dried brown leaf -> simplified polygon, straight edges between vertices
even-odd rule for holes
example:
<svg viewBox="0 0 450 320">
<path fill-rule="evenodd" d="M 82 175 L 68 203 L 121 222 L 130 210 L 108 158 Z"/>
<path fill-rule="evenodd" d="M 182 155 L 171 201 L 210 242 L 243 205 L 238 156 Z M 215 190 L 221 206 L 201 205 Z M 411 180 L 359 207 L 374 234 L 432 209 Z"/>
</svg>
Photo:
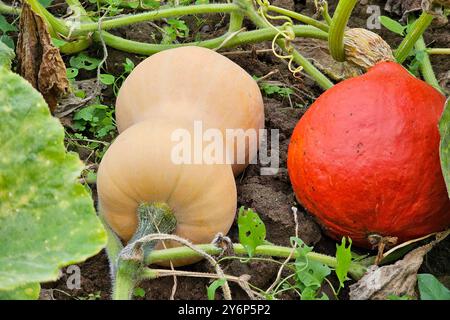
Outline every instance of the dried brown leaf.
<svg viewBox="0 0 450 320">
<path fill-rule="evenodd" d="M 436 240 L 435 240 L 408 253 L 403 259 L 398 261 L 394 264 L 381 267 L 375 265 L 370 267 L 365 275 L 356 283 L 350 286 L 350 300 L 385 300 L 389 295 L 417 297 L 416 289 L 417 279 L 417 273 L 423 262 L 424 257 L 436 244 L 444 239 L 448 235 L 448 231 L 436 234 Z"/>
<path fill-rule="evenodd" d="M 24 3 L 20 18 L 20 31 L 17 46 L 17 54 L 19 65 L 18 70 L 20 75 L 30 82 L 43 96 L 48 104 L 51 111 L 54 112 L 56 108 L 58 99 L 68 93 L 69 89 L 69 83 L 66 74 L 66 68 L 59 51 L 52 43 L 50 34 L 45 23 L 42 18 L 33 11 L 28 4 Z"/>
</svg>

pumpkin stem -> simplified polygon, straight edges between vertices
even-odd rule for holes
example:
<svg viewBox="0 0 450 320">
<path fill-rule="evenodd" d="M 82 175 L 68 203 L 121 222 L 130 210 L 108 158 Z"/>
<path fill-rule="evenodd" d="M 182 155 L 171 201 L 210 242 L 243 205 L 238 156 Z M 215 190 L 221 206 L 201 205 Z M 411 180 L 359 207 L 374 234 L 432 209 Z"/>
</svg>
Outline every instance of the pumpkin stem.
<svg viewBox="0 0 450 320">
<path fill-rule="evenodd" d="M 126 300 L 132 298 L 132 294 L 136 284 L 140 279 L 140 275 L 145 266 L 144 262 L 146 257 L 153 251 L 157 241 L 147 241 L 142 238 L 152 234 L 170 234 L 175 230 L 177 222 L 175 217 L 171 209 L 166 203 L 157 202 L 145 203 L 140 204 L 137 210 L 138 220 L 138 226 L 136 231 L 127 245 L 121 251 L 117 260 L 117 265 L 115 269 L 115 278 L 113 292 L 113 300 Z"/>
<path fill-rule="evenodd" d="M 382 236 L 378 234 L 372 234 L 368 236 L 368 238 L 369 242 L 373 245 L 373 249 L 374 248 L 378 247 L 378 252 L 374 264 L 378 266 L 383 259 L 384 255 L 384 251 L 385 249 L 394 245 L 397 243 L 398 239 L 397 237 L 387 236 Z"/>
<path fill-rule="evenodd" d="M 126 246 L 122 251 L 121 255 L 123 259 L 129 259 L 133 260 L 144 261 L 145 257 L 153 250 L 157 243 L 156 241 L 139 241 L 144 237 L 151 234 L 170 234 L 175 230 L 177 222 L 175 217 L 171 209 L 166 203 L 158 202 L 151 203 L 144 203 L 140 204 L 137 210 L 138 220 L 138 226 L 135 233 Z"/>
</svg>

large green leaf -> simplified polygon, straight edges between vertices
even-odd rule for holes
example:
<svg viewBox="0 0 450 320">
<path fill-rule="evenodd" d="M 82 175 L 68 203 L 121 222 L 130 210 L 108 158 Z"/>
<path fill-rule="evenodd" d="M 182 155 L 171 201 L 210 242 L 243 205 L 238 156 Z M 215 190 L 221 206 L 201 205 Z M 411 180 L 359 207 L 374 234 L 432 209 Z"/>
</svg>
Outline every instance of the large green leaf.
<svg viewBox="0 0 450 320">
<path fill-rule="evenodd" d="M 15 55 L 14 51 L 4 43 L 0 41 L 0 68 L 7 67 L 5 68 L 10 69 L 11 65 L 11 61 L 14 59 Z"/>
<path fill-rule="evenodd" d="M 0 300 L 35 300 L 39 297 L 40 289 L 40 285 L 37 283 L 30 283 L 32 284 L 27 284 L 16 288 L 11 290 L 5 290 L 7 291 L 0 290 Z"/>
<path fill-rule="evenodd" d="M 77 155 L 65 152 L 63 128 L 57 119 L 52 117 L 42 96 L 25 80 L 5 68 L 0 68 L 0 251 L 0 290 L 4 291 L 31 284 L 57 279 L 60 267 L 83 261 L 101 250 L 106 242 L 106 234 L 95 212 L 92 200 L 84 187 L 76 181 L 83 167 Z"/>
<path fill-rule="evenodd" d="M 441 137 L 440 148 L 440 157 L 442 170 L 443 174 L 446 184 L 448 193 L 450 198 L 450 99 L 448 99 L 443 113 L 439 125 L 439 129 Z"/>
<path fill-rule="evenodd" d="M 431 274 L 417 274 L 418 282 L 418 286 L 421 300 L 450 300 L 450 290 L 445 287 L 442 283 L 440 283 L 438 279 Z"/>
</svg>

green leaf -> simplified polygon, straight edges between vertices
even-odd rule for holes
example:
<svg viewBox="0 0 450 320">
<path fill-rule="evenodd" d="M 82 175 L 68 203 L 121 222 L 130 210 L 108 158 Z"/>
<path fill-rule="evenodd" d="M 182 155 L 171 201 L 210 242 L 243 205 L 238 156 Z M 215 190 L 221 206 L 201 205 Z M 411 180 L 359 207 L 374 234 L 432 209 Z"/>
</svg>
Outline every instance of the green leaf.
<svg viewBox="0 0 450 320">
<path fill-rule="evenodd" d="M 77 74 L 78 76 L 79 70 L 75 68 L 67 68 L 66 70 L 66 74 L 68 79 L 72 79 L 76 78 Z"/>
<path fill-rule="evenodd" d="M 379 19 L 380 23 L 386 28 L 392 32 L 393 32 L 402 36 L 406 35 L 405 34 L 405 31 L 407 27 L 402 25 L 398 22 L 386 16 L 380 16 Z"/>
<path fill-rule="evenodd" d="M 13 31 L 18 31 L 16 27 L 8 22 L 4 16 L 0 14 L 0 32 L 1 30 L 4 34 L 5 33 Z"/>
<path fill-rule="evenodd" d="M 352 242 L 349 237 L 349 245 L 350 246 L 346 247 L 346 237 L 342 237 L 341 245 L 336 245 L 336 254 L 337 264 L 335 270 L 335 272 L 338 278 L 340 283 L 340 287 L 344 287 L 344 282 L 348 279 L 347 276 L 351 263 L 352 258 L 351 247 Z"/>
<path fill-rule="evenodd" d="M 218 279 L 211 283 L 211 284 L 207 289 L 207 294 L 208 300 L 215 300 L 215 294 L 218 288 L 222 287 L 225 284 L 226 280 L 227 279 L 222 278 L 220 279 Z"/>
<path fill-rule="evenodd" d="M 6 67 L 4 68 L 8 69 L 12 68 L 11 67 L 12 60 L 15 58 L 15 54 L 13 50 L 5 44 L 2 42 L 0 42 L 0 68 Z"/>
<path fill-rule="evenodd" d="M 297 243 L 298 246 L 296 250 L 298 255 L 294 264 L 296 271 L 296 279 L 301 290 L 303 296 L 303 291 L 309 288 L 305 295 L 309 295 L 308 291 L 313 290 L 315 292 L 321 287 L 322 283 L 327 276 L 331 273 L 331 269 L 326 265 L 316 261 L 310 260 L 307 255 L 313 248 L 308 246 L 300 239 L 295 237 L 291 237 L 291 243 Z"/>
<path fill-rule="evenodd" d="M 39 3 L 45 8 L 46 8 L 52 4 L 53 0 L 39 0 Z"/>
<path fill-rule="evenodd" d="M 93 70 L 97 68 L 99 65 L 101 61 L 100 59 L 90 57 L 83 53 L 81 53 L 76 56 L 72 56 L 69 61 L 70 66 L 77 69 Z"/>
<path fill-rule="evenodd" d="M 97 253 L 103 248 L 106 242 L 106 234 L 96 214 L 92 199 L 81 184 L 77 180 L 84 166 L 75 153 L 67 153 L 64 146 L 64 129 L 58 120 L 52 117 L 42 95 L 20 76 L 5 69 L 0 69 L 0 102 L 0 187 L 0 290 L 10 290 L 26 284 L 57 280 L 61 267 L 80 262 Z"/>
<path fill-rule="evenodd" d="M 125 61 L 125 63 L 123 63 L 125 73 L 129 73 L 134 69 L 135 65 L 133 61 L 128 58 L 126 58 Z"/>
<path fill-rule="evenodd" d="M 412 297 L 405 295 L 401 296 L 393 295 L 388 295 L 387 298 L 387 300 L 412 300 Z"/>
<path fill-rule="evenodd" d="M 145 290 L 143 288 L 137 287 L 134 290 L 134 296 L 142 298 L 146 297 L 145 296 Z"/>
<path fill-rule="evenodd" d="M 100 74 L 100 82 L 101 82 L 106 85 L 110 85 L 114 83 L 115 81 L 115 77 L 113 75 L 109 74 Z"/>
<path fill-rule="evenodd" d="M 448 99 L 445 106 L 444 110 L 439 123 L 439 129 L 441 137 L 440 146 L 440 158 L 442 170 L 446 185 L 449 197 L 450 197 L 450 99 Z"/>
<path fill-rule="evenodd" d="M 69 42 L 60 39 L 54 38 L 52 38 L 52 42 L 55 47 L 59 48 L 63 46 Z"/>
<path fill-rule="evenodd" d="M 39 283 L 30 283 L 32 284 L 27 284 L 16 288 L 11 290 L 5 290 L 7 291 L 0 290 L 0 300 L 38 300 L 40 291 L 40 287 Z"/>
<path fill-rule="evenodd" d="M 418 282 L 418 286 L 420 294 L 420 300 L 450 300 L 450 290 L 446 288 L 443 284 L 441 284 L 437 278 L 431 274 L 417 274 Z"/>
<path fill-rule="evenodd" d="M 239 241 L 245 248 L 249 256 L 252 257 L 254 253 L 256 247 L 263 244 L 265 240 L 266 234 L 266 229 L 264 224 L 256 212 L 251 209 L 245 210 L 244 207 L 240 207 L 238 215 L 238 225 Z"/>
<path fill-rule="evenodd" d="M 10 48 L 14 50 L 15 48 L 14 42 L 12 38 L 8 35 L 4 34 L 0 36 L 0 42 L 4 43 L 5 44 Z"/>
</svg>

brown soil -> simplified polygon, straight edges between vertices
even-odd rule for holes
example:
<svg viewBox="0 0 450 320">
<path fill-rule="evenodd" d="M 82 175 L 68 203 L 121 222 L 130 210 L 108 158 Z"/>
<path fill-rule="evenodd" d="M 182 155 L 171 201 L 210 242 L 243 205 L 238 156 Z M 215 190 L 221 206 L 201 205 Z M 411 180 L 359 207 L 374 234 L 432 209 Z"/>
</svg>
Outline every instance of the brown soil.
<svg viewBox="0 0 450 320">
<path fill-rule="evenodd" d="M 294 235 L 294 223 L 291 207 L 295 205 L 299 208 L 299 224 L 300 236 L 308 245 L 314 245 L 317 251 L 329 254 L 335 254 L 335 242 L 322 235 L 320 228 L 308 214 L 297 204 L 289 182 L 286 166 L 286 155 L 290 136 L 295 125 L 305 110 L 301 108 L 294 108 L 295 104 L 308 105 L 322 92 L 307 76 L 300 80 L 294 79 L 290 74 L 285 64 L 281 62 L 269 52 L 256 54 L 251 50 L 269 48 L 269 43 L 239 48 L 249 53 L 233 54 L 226 55 L 252 75 L 263 76 L 276 69 L 280 71 L 269 78 L 273 81 L 278 81 L 294 88 L 296 92 L 291 101 L 277 97 L 273 98 L 265 97 L 266 127 L 272 129 L 279 129 L 280 137 L 280 172 L 273 176 L 260 176 L 258 165 L 250 165 L 244 174 L 236 179 L 238 190 L 238 206 L 251 207 L 258 212 L 266 225 L 268 240 L 276 244 L 288 245 L 290 236 Z M 84 297 L 97 292 L 104 299 L 108 299 L 111 291 L 107 258 L 103 252 L 80 265 L 82 274 L 81 289 L 69 290 L 66 285 L 68 276 L 64 271 L 60 280 L 43 286 L 47 289 L 59 289 L 52 292 L 55 299 L 66 299 Z M 251 283 L 261 288 L 267 288 L 275 278 L 278 269 L 276 264 L 263 262 L 242 263 L 237 261 L 223 263 L 227 273 L 236 275 L 247 274 L 251 276 Z M 448 261 L 450 254 L 448 240 L 430 253 L 423 268 L 423 272 L 432 272 L 442 277 L 450 274 Z M 176 299 L 206 299 L 206 287 L 211 281 L 200 279 L 178 278 Z M 140 284 L 146 290 L 145 299 L 169 299 L 173 284 L 173 279 L 169 277 Z M 155 41 L 151 37 L 153 26 L 147 23 L 142 23 L 138 26 L 132 26 L 114 31 L 131 39 L 150 42 Z M 136 62 L 140 61 L 143 57 L 128 54 L 108 48 L 108 71 L 114 74 L 120 74 L 124 58 L 128 57 Z M 355 10 L 352 16 L 350 26 L 355 27 L 365 27 L 368 16 L 367 5 L 377 4 L 384 8 L 384 1 L 363 1 Z M 428 31 L 425 37 L 427 42 L 437 47 L 446 47 L 450 42 L 450 32 L 441 28 Z M 311 1 L 276 0 L 275 4 L 288 8 L 294 8 L 298 12 L 313 13 L 314 7 Z M 201 30 L 207 37 L 220 32 L 224 23 L 219 17 L 209 19 Z M 432 58 L 438 77 L 442 77 L 450 68 L 450 62 L 447 56 Z M 399 43 L 400 38 L 383 29 L 374 31 L 380 33 L 393 47 Z M 212 271 L 206 262 L 201 262 L 184 269 L 199 271 Z M 233 298 L 247 299 L 246 293 L 232 285 Z M 233 241 L 237 241 L 237 230 L 235 225 L 229 234 Z M 108 101 L 115 102 L 112 93 L 105 92 Z M 339 298 L 346 298 L 348 293 L 344 289 Z M 337 1 L 329 1 L 332 11 Z M 97 48 L 93 53 L 101 54 L 101 48 Z M 222 53 L 234 51 L 239 49 L 229 49 Z M 287 300 L 295 296 L 285 296 Z"/>
</svg>

